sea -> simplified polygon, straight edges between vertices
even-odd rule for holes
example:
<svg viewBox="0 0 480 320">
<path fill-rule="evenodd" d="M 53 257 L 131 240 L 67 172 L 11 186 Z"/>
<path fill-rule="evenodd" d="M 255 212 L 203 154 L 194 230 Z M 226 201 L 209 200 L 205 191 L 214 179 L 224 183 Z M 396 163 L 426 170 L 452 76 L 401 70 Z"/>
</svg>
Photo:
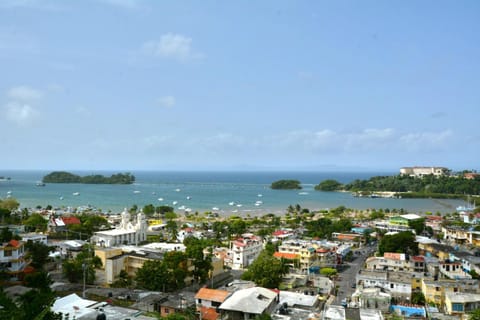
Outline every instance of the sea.
<svg viewBox="0 0 480 320">
<path fill-rule="evenodd" d="M 373 176 L 395 175 L 397 172 L 328 172 L 244 171 L 240 172 L 210 171 L 130 171 L 136 178 L 135 184 L 127 185 L 62 184 L 49 183 L 44 186 L 36 186 L 49 171 L 0 171 L 0 176 L 11 178 L 0 180 L 0 199 L 11 197 L 16 199 L 22 208 L 46 207 L 48 205 L 61 209 L 84 208 L 95 208 L 105 213 L 119 213 L 125 208 L 131 208 L 134 204 L 139 208 L 149 204 L 156 206 L 167 205 L 175 208 L 176 213 L 195 213 L 216 212 L 221 216 L 259 216 L 269 213 L 284 215 L 288 207 L 299 205 L 310 210 L 323 210 L 343 206 L 354 209 L 402 209 L 411 213 L 439 212 L 443 213 L 454 212 L 456 207 L 464 204 L 462 200 L 422 199 L 358 198 L 347 192 L 323 192 L 314 190 L 315 185 L 326 179 L 334 179 L 342 183 L 348 183 L 358 179 L 367 179 Z M 302 183 L 302 190 L 273 190 L 269 187 L 272 182 L 281 179 L 296 179 Z M 100 174 L 108 176 L 119 172 L 99 171 L 69 171 L 78 175 Z"/>
</svg>

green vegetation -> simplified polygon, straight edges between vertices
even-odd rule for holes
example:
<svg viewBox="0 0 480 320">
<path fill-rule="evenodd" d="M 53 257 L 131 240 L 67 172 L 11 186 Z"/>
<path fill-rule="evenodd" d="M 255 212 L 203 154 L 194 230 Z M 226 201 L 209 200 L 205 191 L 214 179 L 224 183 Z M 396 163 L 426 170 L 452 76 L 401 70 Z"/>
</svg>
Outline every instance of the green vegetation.
<svg viewBox="0 0 480 320">
<path fill-rule="evenodd" d="M 414 177 L 402 175 L 396 175 L 394 176 L 376 176 L 366 180 L 356 180 L 347 184 L 342 184 L 335 180 L 330 179 L 323 181 L 315 187 L 315 190 L 328 191 L 342 190 L 360 193 L 367 195 L 373 192 L 396 192 L 401 193 L 402 198 L 427 198 L 460 199 L 465 199 L 466 195 L 473 195 L 480 194 L 480 176 L 473 179 L 467 179 L 462 177 L 448 176 L 439 176 L 429 175 L 421 177 Z"/>
<path fill-rule="evenodd" d="M 302 189 L 300 181 L 296 180 L 277 180 L 279 181 L 272 182 L 271 187 L 273 189 Z"/>
<path fill-rule="evenodd" d="M 322 191 L 334 191 L 342 189 L 343 185 L 339 182 L 335 180 L 331 179 L 329 179 L 322 181 L 322 182 L 315 186 L 315 190 Z"/>
<path fill-rule="evenodd" d="M 102 175 L 93 175 L 81 176 L 73 174 L 69 172 L 61 171 L 56 171 L 50 173 L 43 177 L 42 182 L 47 183 L 72 183 L 95 184 L 131 184 L 135 181 L 135 177 L 129 173 L 122 173 L 114 174 L 109 177 L 106 177 Z"/>
<path fill-rule="evenodd" d="M 274 257 L 267 251 L 263 250 L 255 261 L 249 266 L 247 271 L 242 275 L 242 279 L 247 280 L 254 281 L 258 286 L 268 288 L 278 288 L 283 276 L 288 273 L 288 266 L 283 259 L 278 259 Z"/>
<path fill-rule="evenodd" d="M 379 244 L 378 250 L 381 257 L 385 252 L 402 253 L 407 253 L 411 255 L 418 255 L 418 245 L 415 241 L 415 235 L 409 231 L 401 232 L 391 235 L 385 235 L 381 240 Z"/>
</svg>

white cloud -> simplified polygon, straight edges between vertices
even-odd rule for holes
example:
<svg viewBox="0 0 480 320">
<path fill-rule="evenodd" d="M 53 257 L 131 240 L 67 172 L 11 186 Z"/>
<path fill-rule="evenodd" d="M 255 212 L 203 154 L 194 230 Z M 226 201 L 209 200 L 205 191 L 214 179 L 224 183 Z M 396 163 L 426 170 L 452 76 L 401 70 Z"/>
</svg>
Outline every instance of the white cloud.
<svg viewBox="0 0 480 320">
<path fill-rule="evenodd" d="M 157 101 L 158 104 L 163 107 L 169 108 L 174 106 L 176 102 L 176 100 L 174 96 L 162 96 L 164 97 L 160 97 Z"/>
<path fill-rule="evenodd" d="M 38 116 L 38 112 L 28 104 L 22 104 L 15 102 L 11 102 L 6 105 L 6 115 L 7 119 L 19 125 L 24 126 L 29 124 Z"/>
<path fill-rule="evenodd" d="M 7 95 L 10 99 L 24 101 L 32 101 L 41 99 L 43 97 L 43 93 L 39 90 L 26 86 L 18 86 L 12 88 L 8 90 Z"/>
<path fill-rule="evenodd" d="M 192 39 L 183 35 L 179 34 L 168 33 L 163 35 L 162 35 L 159 41 L 148 41 L 143 44 L 143 51 L 148 54 L 159 57 L 176 59 L 182 61 L 186 61 L 198 58 L 201 58 L 202 55 L 193 51 L 191 45 Z"/>
</svg>

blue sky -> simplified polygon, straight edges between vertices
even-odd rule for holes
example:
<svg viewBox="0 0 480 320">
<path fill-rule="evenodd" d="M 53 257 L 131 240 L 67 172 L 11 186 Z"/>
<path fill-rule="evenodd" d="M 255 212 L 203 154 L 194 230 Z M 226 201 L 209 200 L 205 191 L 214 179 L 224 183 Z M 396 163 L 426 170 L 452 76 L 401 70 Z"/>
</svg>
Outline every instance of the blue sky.
<svg viewBox="0 0 480 320">
<path fill-rule="evenodd" d="M 3 0 L 0 5 L 0 121 L 1 169 L 221 170 L 290 169 L 303 170 L 388 170 L 411 165 L 436 165 L 459 169 L 477 169 L 480 156 L 480 132 L 477 128 L 480 110 L 480 1 L 166 1 L 116 0 L 64 1 Z"/>
</svg>

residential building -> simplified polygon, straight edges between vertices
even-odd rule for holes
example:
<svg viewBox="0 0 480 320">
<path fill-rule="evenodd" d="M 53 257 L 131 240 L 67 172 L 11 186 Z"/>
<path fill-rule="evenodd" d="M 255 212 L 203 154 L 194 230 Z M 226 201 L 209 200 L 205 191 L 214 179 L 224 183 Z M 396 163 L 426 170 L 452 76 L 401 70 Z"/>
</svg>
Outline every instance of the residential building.
<svg viewBox="0 0 480 320">
<path fill-rule="evenodd" d="M 310 243 L 305 241 L 297 240 L 291 240 L 283 243 L 278 247 L 278 252 L 282 253 L 286 253 L 298 255 L 300 257 L 299 262 L 299 267 L 302 271 L 306 271 L 317 261 L 316 248 Z"/>
<path fill-rule="evenodd" d="M 9 242 L 3 243 L 0 247 L 0 270 L 5 272 L 9 276 L 9 280 L 13 281 L 22 279 L 25 271 L 28 266 L 28 262 L 25 257 L 24 242 L 16 240 L 10 240 Z"/>
<path fill-rule="evenodd" d="M 200 314 L 200 319 L 210 320 L 214 320 L 219 318 L 220 314 L 217 312 L 217 308 L 222 304 L 231 293 L 225 290 L 210 289 L 206 288 L 202 288 L 195 294 L 196 309 Z"/>
<path fill-rule="evenodd" d="M 263 314 L 272 314 L 278 304 L 279 298 L 279 294 L 272 290 L 260 287 L 254 287 L 250 288 L 237 290 L 230 296 L 218 307 L 221 314 L 221 319 L 230 320 L 249 320 Z"/>
<path fill-rule="evenodd" d="M 335 305 L 328 305 L 324 311 L 324 312 L 322 320 L 346 320 L 345 309 L 344 307 Z"/>
<path fill-rule="evenodd" d="M 260 253 L 263 249 L 263 242 L 261 238 L 253 235 L 254 234 L 245 234 L 239 238 L 235 240 L 230 243 L 230 249 L 228 255 L 230 259 L 226 260 L 231 263 L 231 268 L 235 270 L 243 269 L 249 266 L 258 257 Z"/>
<path fill-rule="evenodd" d="M 410 299 L 412 288 L 412 274 L 407 272 L 374 271 L 362 270 L 356 277 L 356 281 L 357 285 L 361 285 L 365 288 L 372 287 L 377 287 L 382 289 L 386 292 L 391 294 L 391 296 L 399 301 L 407 301 Z"/>
<path fill-rule="evenodd" d="M 357 307 L 363 309 L 375 309 L 380 310 L 384 312 L 388 311 L 392 299 L 391 294 L 377 287 L 369 287 L 365 288 L 360 285 L 352 295 L 352 299 L 350 305 L 352 307 Z"/>
<path fill-rule="evenodd" d="M 421 290 L 424 295 L 427 302 L 436 304 L 438 306 L 443 306 L 445 302 L 445 297 L 447 293 L 455 293 L 459 292 L 474 293 L 479 293 L 479 280 L 452 280 L 444 279 L 438 280 L 423 278 L 422 283 Z"/>
<path fill-rule="evenodd" d="M 447 293 L 445 297 L 445 313 L 452 315 L 465 315 L 470 312 L 480 309 L 480 294 L 459 292 L 453 293 Z"/>
<path fill-rule="evenodd" d="M 41 243 L 45 245 L 47 245 L 48 241 L 48 237 L 46 234 L 40 233 L 23 233 L 25 234 L 20 234 L 20 236 L 25 243 L 29 241 L 31 241 L 37 243 Z"/>
</svg>

